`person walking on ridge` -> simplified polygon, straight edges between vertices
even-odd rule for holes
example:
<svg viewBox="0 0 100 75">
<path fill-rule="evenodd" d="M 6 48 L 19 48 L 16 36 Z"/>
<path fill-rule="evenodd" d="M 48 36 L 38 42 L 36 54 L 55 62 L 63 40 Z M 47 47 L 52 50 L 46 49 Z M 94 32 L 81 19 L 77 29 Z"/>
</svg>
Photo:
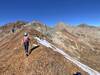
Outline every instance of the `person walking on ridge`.
<svg viewBox="0 0 100 75">
<path fill-rule="evenodd" d="M 29 48 L 29 45 L 30 39 L 27 32 L 25 32 L 24 35 L 22 42 L 23 43 L 26 56 L 29 56 L 29 50 L 28 52 Z"/>
</svg>

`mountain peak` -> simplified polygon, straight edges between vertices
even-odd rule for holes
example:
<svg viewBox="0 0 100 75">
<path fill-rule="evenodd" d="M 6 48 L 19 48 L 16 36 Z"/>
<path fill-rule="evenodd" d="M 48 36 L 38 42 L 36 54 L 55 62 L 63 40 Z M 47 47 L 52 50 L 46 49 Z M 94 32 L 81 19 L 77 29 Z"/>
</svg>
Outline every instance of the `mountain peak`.
<svg viewBox="0 0 100 75">
<path fill-rule="evenodd" d="M 87 29 L 87 27 L 91 28 L 95 28 L 96 27 L 91 25 L 85 24 L 79 24 L 78 27 L 86 27 Z"/>
<path fill-rule="evenodd" d="M 56 26 L 55 28 L 60 30 L 67 29 L 67 27 L 70 27 L 63 22 L 59 22 Z"/>
</svg>

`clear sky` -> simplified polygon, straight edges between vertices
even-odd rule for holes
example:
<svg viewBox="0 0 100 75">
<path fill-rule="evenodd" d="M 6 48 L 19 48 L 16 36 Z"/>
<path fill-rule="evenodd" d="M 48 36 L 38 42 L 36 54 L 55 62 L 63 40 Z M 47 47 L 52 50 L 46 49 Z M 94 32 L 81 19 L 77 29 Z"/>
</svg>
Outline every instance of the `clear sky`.
<svg viewBox="0 0 100 75">
<path fill-rule="evenodd" d="M 4 24 L 8 22 L 12 22 L 18 20 L 25 20 L 27 21 L 38 20 L 49 25 L 54 25 L 59 22 L 63 22 L 62 21 L 66 23 L 74 25 L 82 23 L 92 24 L 93 25 L 98 25 L 99 27 L 100 23 L 100 0 L 0 0 L 0 24 Z"/>
</svg>

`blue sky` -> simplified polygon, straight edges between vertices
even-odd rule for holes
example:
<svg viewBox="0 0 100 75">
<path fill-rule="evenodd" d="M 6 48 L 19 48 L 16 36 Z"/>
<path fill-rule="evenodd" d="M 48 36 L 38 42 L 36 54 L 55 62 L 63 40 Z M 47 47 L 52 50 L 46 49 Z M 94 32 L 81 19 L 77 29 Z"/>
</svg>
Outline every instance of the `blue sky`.
<svg viewBox="0 0 100 75">
<path fill-rule="evenodd" d="M 100 24 L 100 0 L 0 0 L 0 25 L 3 24 L 10 22 L 12 22 L 18 20 L 25 20 L 27 21 L 38 20 L 49 25 L 54 25 L 59 22 L 64 22 L 69 24 L 76 25 L 81 23 L 85 23 L 93 25 L 95 25 L 99 26 Z"/>
</svg>

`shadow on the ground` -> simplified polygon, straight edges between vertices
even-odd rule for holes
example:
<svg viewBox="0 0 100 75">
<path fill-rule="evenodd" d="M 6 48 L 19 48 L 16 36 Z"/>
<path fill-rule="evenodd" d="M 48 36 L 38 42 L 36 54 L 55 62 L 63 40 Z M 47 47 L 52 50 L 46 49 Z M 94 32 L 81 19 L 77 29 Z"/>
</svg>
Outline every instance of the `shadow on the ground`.
<svg viewBox="0 0 100 75">
<path fill-rule="evenodd" d="M 39 44 L 38 46 L 32 47 L 29 52 L 29 54 L 31 54 L 33 50 L 39 47 Z"/>
</svg>

